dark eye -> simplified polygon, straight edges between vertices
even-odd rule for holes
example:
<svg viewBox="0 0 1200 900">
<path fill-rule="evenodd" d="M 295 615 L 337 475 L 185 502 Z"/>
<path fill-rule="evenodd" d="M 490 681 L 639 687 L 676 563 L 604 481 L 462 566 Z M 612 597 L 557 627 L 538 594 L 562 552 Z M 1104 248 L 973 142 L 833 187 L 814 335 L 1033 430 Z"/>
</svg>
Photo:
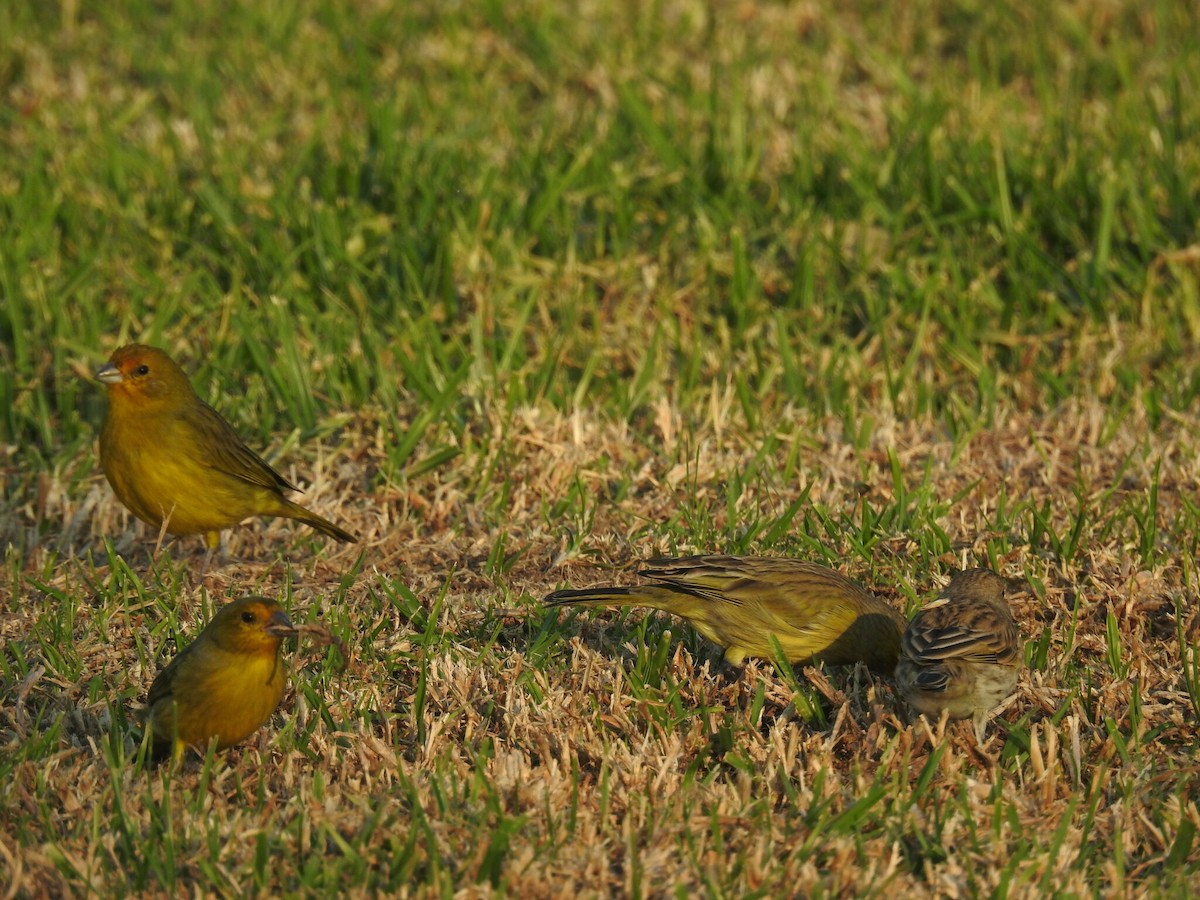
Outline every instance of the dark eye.
<svg viewBox="0 0 1200 900">
<path fill-rule="evenodd" d="M 135 375 L 143 376 L 149 374 L 150 370 L 148 365 L 142 363 L 135 371 Z"/>
<path fill-rule="evenodd" d="M 249 611 L 244 611 L 241 615 L 242 622 L 251 623 L 255 621 L 255 616 L 253 612 Z"/>
</svg>

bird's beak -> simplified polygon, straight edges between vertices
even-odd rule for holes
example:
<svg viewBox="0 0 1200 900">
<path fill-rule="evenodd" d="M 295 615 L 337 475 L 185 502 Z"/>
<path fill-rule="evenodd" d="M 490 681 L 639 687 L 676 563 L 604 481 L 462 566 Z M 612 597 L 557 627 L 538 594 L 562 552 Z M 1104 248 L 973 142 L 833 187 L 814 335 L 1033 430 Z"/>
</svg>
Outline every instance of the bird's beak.
<svg viewBox="0 0 1200 900">
<path fill-rule="evenodd" d="M 285 612 L 279 610 L 273 614 L 267 624 L 266 631 L 269 635 L 280 638 L 295 637 L 300 633 Z"/>
<path fill-rule="evenodd" d="M 103 383 L 111 385 L 119 384 L 124 381 L 124 375 L 112 362 L 106 364 L 97 371 L 95 375 L 96 379 Z"/>
</svg>

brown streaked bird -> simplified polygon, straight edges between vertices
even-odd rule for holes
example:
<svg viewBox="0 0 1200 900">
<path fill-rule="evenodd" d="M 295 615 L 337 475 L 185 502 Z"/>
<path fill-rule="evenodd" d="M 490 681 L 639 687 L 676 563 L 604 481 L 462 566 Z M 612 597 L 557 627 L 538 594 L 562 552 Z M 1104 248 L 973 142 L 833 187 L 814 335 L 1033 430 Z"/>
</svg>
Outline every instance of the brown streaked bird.
<svg viewBox="0 0 1200 900">
<path fill-rule="evenodd" d="M 357 537 L 284 496 L 285 491 L 298 490 L 243 443 L 223 417 L 197 396 L 183 370 L 160 349 L 132 343 L 117 350 L 95 376 L 106 386 L 108 405 L 98 444 L 101 466 L 118 499 L 140 520 L 175 535 L 203 533 L 210 551 L 219 545 L 219 532 L 255 515 L 294 518 L 339 541 L 355 542 Z"/>
<path fill-rule="evenodd" d="M 915 712 L 936 719 L 946 710 L 950 719 L 972 718 L 977 739 L 982 744 L 990 712 L 1014 692 L 1021 663 L 1019 636 L 1010 608 L 1004 598 L 1005 580 L 989 569 L 977 568 L 958 572 L 937 599 L 919 612 L 911 621 L 902 639 L 902 655 L 895 674 L 899 689 Z"/>
<path fill-rule="evenodd" d="M 573 605 L 601 607 L 639 606 L 664 610 L 687 620 L 703 635 L 723 648 L 725 660 L 736 666 L 748 656 L 774 658 L 771 639 L 774 635 L 788 661 L 794 664 L 822 661 L 836 666 L 863 662 L 876 672 L 890 674 L 896 665 L 901 635 L 907 622 L 901 613 L 849 579 L 823 566 L 791 559 L 702 555 L 682 558 L 649 560 L 639 574 L 657 580 L 659 584 L 554 591 L 543 600 L 550 607 Z"/>
<path fill-rule="evenodd" d="M 279 603 L 262 597 L 245 597 L 220 608 L 205 628 L 155 677 L 149 692 L 147 721 L 152 733 L 154 756 L 173 755 L 177 760 L 189 746 L 203 752 L 214 737 L 218 751 L 243 741 L 264 724 L 279 704 L 287 677 L 280 653 L 282 639 L 299 635 L 297 630 Z"/>
</svg>

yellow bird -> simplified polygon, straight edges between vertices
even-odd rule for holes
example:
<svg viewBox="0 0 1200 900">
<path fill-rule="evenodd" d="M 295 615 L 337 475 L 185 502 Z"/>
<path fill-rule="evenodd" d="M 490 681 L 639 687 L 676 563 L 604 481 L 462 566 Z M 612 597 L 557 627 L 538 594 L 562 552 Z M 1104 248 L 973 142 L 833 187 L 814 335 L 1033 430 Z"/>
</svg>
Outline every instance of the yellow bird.
<svg viewBox="0 0 1200 900">
<path fill-rule="evenodd" d="M 990 711 L 1014 692 L 1021 660 L 1018 632 L 1010 609 L 1004 598 L 1005 581 L 992 570 L 977 568 L 957 573 L 936 601 L 923 608 L 911 621 L 902 639 L 902 656 L 895 673 L 899 689 L 915 712 L 931 718 L 938 718 L 945 709 L 950 719 L 972 718 L 977 739 L 983 742 Z"/>
<path fill-rule="evenodd" d="M 299 633 L 279 603 L 262 597 L 245 597 L 222 607 L 191 644 L 187 645 L 155 678 L 148 695 L 148 725 L 152 731 L 155 757 L 169 753 L 178 759 L 189 746 L 203 751 L 214 737 L 219 750 L 241 742 L 262 726 L 279 704 L 285 685 L 285 670 L 280 654 L 281 640 Z"/>
<path fill-rule="evenodd" d="M 543 600 L 549 606 L 577 605 L 606 607 L 639 606 L 664 610 L 688 620 L 700 633 L 723 648 L 726 661 L 739 665 L 748 656 L 773 658 L 771 637 L 775 637 L 790 663 L 822 661 L 839 666 L 863 661 L 874 671 L 891 675 L 895 666 L 906 621 L 900 612 L 837 572 L 819 565 L 785 558 L 719 556 L 694 556 L 685 558 L 649 560 L 639 574 L 658 580 L 659 584 L 555 591 Z"/>
<path fill-rule="evenodd" d="M 253 516 L 279 516 L 297 519 L 342 542 L 356 542 L 355 536 L 285 497 L 283 492 L 298 490 L 244 444 L 222 416 L 198 397 L 181 368 L 160 349 L 133 343 L 118 349 L 95 375 L 107 388 L 108 407 L 99 438 L 100 464 L 117 497 L 141 521 L 176 535 L 203 533 L 209 549 L 219 546 L 219 532 Z"/>
</svg>

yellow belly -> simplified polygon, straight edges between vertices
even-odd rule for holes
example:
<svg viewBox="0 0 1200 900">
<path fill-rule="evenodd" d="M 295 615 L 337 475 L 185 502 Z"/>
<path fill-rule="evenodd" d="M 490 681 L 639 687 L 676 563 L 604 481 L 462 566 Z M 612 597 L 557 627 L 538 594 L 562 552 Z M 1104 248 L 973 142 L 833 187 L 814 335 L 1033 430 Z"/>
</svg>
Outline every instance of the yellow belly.
<svg viewBox="0 0 1200 900">
<path fill-rule="evenodd" d="M 172 696 L 157 703 L 151 713 L 153 730 L 161 741 L 176 741 L 201 749 L 215 736 L 220 750 L 243 741 L 264 724 L 278 705 L 283 693 L 285 681 L 284 668 L 276 657 L 267 657 L 216 666 L 207 671 L 182 673 L 173 686 Z"/>
<path fill-rule="evenodd" d="M 255 515 L 276 515 L 287 503 L 282 497 L 259 485 L 255 485 L 210 465 L 200 458 L 171 448 L 181 446 L 178 441 L 163 440 L 163 435 L 127 427 L 110 429 L 107 424 L 100 445 L 102 468 L 117 497 L 138 518 L 156 529 L 166 523 L 166 532 L 178 535 L 221 531 Z"/>
</svg>

